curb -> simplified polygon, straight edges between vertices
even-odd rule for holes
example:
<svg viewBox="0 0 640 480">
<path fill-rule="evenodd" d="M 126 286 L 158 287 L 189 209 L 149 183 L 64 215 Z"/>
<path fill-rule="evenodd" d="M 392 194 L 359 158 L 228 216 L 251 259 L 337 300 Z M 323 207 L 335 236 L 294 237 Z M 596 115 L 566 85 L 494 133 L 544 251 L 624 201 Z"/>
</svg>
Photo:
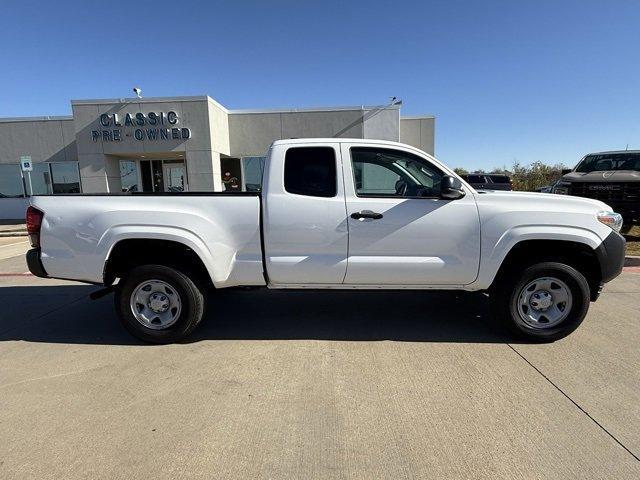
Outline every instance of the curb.
<svg viewBox="0 0 640 480">
<path fill-rule="evenodd" d="M 0 238 L 9 237 L 19 237 L 26 236 L 28 235 L 27 231 L 3 231 L 5 232 L 0 232 Z"/>
<path fill-rule="evenodd" d="M 625 259 L 624 266 L 627 267 L 633 267 L 640 266 L 640 256 L 626 256 Z"/>
</svg>

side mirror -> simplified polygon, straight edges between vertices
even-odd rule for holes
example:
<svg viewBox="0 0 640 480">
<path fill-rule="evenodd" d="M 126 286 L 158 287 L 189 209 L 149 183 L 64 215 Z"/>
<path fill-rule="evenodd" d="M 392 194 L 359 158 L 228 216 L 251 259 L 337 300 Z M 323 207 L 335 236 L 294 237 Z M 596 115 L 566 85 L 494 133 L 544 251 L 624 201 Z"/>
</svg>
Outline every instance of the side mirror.
<svg viewBox="0 0 640 480">
<path fill-rule="evenodd" d="M 441 181 L 440 187 L 440 197 L 444 199 L 453 200 L 461 198 L 465 195 L 462 185 L 461 181 L 457 178 L 449 175 L 444 175 Z"/>
<path fill-rule="evenodd" d="M 562 172 L 561 170 L 562 175 L 565 175 L 571 172 L 573 170 L 571 169 L 562 169 Z"/>
</svg>

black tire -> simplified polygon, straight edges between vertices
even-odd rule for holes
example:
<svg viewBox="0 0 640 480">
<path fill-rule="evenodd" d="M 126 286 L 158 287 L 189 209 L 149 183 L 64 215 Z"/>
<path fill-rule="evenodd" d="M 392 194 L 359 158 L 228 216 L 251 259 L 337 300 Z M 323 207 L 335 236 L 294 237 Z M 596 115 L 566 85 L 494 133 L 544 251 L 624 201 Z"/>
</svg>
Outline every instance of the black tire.
<svg viewBox="0 0 640 480">
<path fill-rule="evenodd" d="M 624 223 L 620 231 L 621 234 L 624 235 L 628 234 L 633 229 L 634 225 L 633 223 Z"/>
<path fill-rule="evenodd" d="M 574 268 L 566 264 L 554 262 L 544 262 L 534 264 L 519 272 L 513 272 L 505 276 L 492 293 L 492 304 L 494 313 L 498 315 L 504 327 L 519 339 L 537 342 L 551 342 L 565 337 L 571 333 L 580 325 L 587 314 L 590 302 L 590 289 L 586 278 Z M 563 282 L 570 291 L 572 304 L 566 317 L 556 325 L 545 327 L 541 325 L 537 328 L 528 325 L 519 312 L 518 303 L 521 292 L 530 282 L 543 277 L 555 278 Z"/>
<path fill-rule="evenodd" d="M 158 265 L 144 265 L 133 268 L 125 277 L 121 279 L 117 287 L 114 300 L 117 313 L 124 327 L 134 336 L 146 342 L 158 344 L 164 344 L 176 342 L 186 337 L 196 328 L 203 318 L 205 301 L 202 292 L 191 279 L 181 272 L 169 267 Z M 165 328 L 157 329 L 149 328 L 135 317 L 130 301 L 137 287 L 143 283 L 151 280 L 158 280 L 167 284 L 177 292 L 181 307 L 176 320 L 170 325 Z"/>
</svg>

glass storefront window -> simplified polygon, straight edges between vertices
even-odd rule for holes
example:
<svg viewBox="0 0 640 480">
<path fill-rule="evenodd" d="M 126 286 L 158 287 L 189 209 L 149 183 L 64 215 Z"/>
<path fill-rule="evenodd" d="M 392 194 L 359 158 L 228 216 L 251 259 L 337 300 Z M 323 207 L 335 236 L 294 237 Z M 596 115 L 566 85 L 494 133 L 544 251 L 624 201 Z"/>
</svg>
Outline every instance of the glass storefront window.
<svg viewBox="0 0 640 480">
<path fill-rule="evenodd" d="M 137 166 L 135 161 L 127 160 L 120 160 L 120 175 L 122 188 L 122 192 L 133 192 L 142 191 L 139 187 L 138 180 L 138 175 Z"/>
<path fill-rule="evenodd" d="M 170 192 L 185 192 L 185 173 L 184 162 L 180 160 L 167 160 L 163 162 L 163 174 L 165 191 Z"/>
<path fill-rule="evenodd" d="M 50 164 L 51 170 L 53 193 L 80 193 L 80 180 L 77 162 L 58 162 Z"/>
<path fill-rule="evenodd" d="M 261 189 L 265 158 L 264 156 L 253 156 L 251 157 L 242 157 L 244 190 L 246 191 L 260 191 Z"/>
<path fill-rule="evenodd" d="M 22 177 L 20 170 L 20 166 L 17 164 L 0 164 L 0 198 L 5 197 L 15 197 L 24 196 L 25 192 L 24 191 Z"/>
<path fill-rule="evenodd" d="M 21 174 L 19 164 L 0 164 L 0 197 L 9 196 L 40 195 L 74 193 L 81 193 L 81 187 L 78 162 L 42 162 L 33 164 L 33 171 Z"/>
<path fill-rule="evenodd" d="M 30 173 L 31 181 L 28 180 L 28 173 L 25 173 L 25 181 L 28 194 L 33 195 L 45 195 L 53 193 L 51 181 L 51 176 L 49 163 L 33 163 L 33 171 Z M 31 191 L 30 185 L 34 189 Z"/>
</svg>

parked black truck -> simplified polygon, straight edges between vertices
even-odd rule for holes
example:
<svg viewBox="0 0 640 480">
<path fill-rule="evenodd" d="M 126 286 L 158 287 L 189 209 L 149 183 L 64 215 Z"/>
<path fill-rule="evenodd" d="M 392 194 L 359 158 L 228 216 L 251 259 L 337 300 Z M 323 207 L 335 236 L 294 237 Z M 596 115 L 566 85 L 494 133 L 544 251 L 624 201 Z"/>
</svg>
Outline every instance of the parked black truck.
<svg viewBox="0 0 640 480">
<path fill-rule="evenodd" d="M 564 170 L 562 178 L 553 188 L 553 193 L 571 195 L 596 199 L 606 203 L 623 216 L 624 228 L 628 230 L 631 226 L 640 224 L 640 151 L 612 151 L 608 152 L 593 153 L 586 155 L 573 170 Z"/>
<path fill-rule="evenodd" d="M 469 173 L 460 176 L 476 190 L 489 190 L 512 191 L 512 183 L 510 177 L 504 174 Z"/>
</svg>

